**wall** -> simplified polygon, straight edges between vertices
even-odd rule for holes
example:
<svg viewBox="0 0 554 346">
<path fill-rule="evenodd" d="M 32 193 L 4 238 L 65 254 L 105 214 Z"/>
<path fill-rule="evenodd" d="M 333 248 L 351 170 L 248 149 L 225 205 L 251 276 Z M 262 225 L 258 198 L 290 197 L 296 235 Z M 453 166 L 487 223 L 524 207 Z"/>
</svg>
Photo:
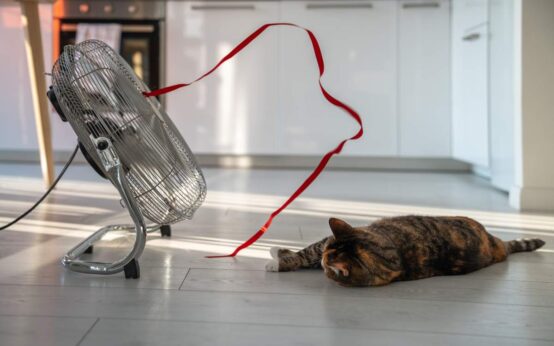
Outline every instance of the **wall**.
<svg viewBox="0 0 554 346">
<path fill-rule="evenodd" d="M 554 134 L 554 97 L 552 84 L 554 80 L 554 40 L 552 34 L 554 30 L 554 0 L 515 0 L 514 14 L 515 26 L 515 96 L 514 100 L 515 116 L 515 185 L 510 192 L 510 199 L 513 206 L 525 210 L 554 210 Z"/>
</svg>

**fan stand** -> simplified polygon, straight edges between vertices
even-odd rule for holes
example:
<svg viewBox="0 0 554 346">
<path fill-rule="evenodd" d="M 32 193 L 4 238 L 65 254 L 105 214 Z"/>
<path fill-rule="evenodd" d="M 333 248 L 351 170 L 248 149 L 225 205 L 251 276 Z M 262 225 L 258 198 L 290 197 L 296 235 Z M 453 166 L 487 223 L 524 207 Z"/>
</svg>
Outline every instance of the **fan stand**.
<svg viewBox="0 0 554 346">
<path fill-rule="evenodd" d="M 104 137 L 100 137 L 95 139 L 98 154 L 102 160 L 106 173 L 106 177 L 111 181 L 118 191 L 129 212 L 134 224 L 135 225 L 112 225 L 106 226 L 98 230 L 68 252 L 62 259 L 62 264 L 67 268 L 73 271 L 82 273 L 108 275 L 118 273 L 124 271 L 126 278 L 131 278 L 136 279 L 140 277 L 140 269 L 138 260 L 145 246 L 146 240 L 146 234 L 155 231 L 160 230 L 163 237 L 167 237 L 171 236 L 171 229 L 169 225 L 156 225 L 147 227 L 139 208 L 130 191 L 127 180 L 124 175 L 122 166 L 117 154 L 113 148 L 109 139 Z M 78 258 L 85 253 L 92 253 L 93 249 L 93 244 L 99 240 L 106 234 L 114 231 L 126 231 L 135 233 L 135 242 L 133 247 L 129 254 L 123 258 L 111 263 L 85 261 Z"/>
</svg>

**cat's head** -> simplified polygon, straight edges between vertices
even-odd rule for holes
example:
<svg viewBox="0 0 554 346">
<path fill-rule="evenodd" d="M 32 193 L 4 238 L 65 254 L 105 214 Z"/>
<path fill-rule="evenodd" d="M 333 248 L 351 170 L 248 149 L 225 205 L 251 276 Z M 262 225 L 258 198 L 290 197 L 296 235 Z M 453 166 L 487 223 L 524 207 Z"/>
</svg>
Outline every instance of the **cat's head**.
<svg viewBox="0 0 554 346">
<path fill-rule="evenodd" d="M 344 221 L 336 218 L 330 218 L 329 223 L 334 236 L 329 239 L 325 246 L 322 256 L 322 261 L 321 263 L 326 275 L 331 279 L 345 286 L 368 286 L 372 280 L 372 275 L 366 263 L 367 255 L 362 246 L 363 231 L 357 230 Z"/>
</svg>

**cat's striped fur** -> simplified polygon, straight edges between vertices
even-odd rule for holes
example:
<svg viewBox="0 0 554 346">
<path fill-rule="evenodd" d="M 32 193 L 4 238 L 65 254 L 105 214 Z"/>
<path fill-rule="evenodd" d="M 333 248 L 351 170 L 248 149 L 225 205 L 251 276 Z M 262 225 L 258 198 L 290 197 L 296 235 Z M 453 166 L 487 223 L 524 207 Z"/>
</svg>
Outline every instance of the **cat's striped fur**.
<svg viewBox="0 0 554 346">
<path fill-rule="evenodd" d="M 328 277 L 345 286 L 371 286 L 384 285 L 394 281 L 419 279 L 440 275 L 452 275 L 468 273 L 505 260 L 510 253 L 532 251 L 544 245 L 541 239 L 524 239 L 505 242 L 489 234 L 481 224 L 472 219 L 465 217 L 402 216 L 398 217 L 381 219 L 365 227 L 354 228 L 342 220 L 331 218 L 329 222 L 333 235 L 313 244 L 298 252 L 285 249 L 272 249 L 271 253 L 274 260 L 265 267 L 270 271 L 291 271 L 303 268 L 323 268 Z"/>
</svg>

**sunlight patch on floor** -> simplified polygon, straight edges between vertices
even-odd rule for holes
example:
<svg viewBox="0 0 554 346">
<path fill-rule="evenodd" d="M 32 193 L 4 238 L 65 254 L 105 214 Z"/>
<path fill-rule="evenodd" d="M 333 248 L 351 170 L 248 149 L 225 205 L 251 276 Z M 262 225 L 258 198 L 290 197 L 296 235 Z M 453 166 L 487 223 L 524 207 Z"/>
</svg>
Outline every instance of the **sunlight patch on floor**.
<svg viewBox="0 0 554 346">
<path fill-rule="evenodd" d="M 482 211 L 395 204 L 373 203 L 314 198 L 300 198 L 283 211 L 284 214 L 303 215 L 321 217 L 335 216 L 350 219 L 361 219 L 366 220 L 374 218 L 412 214 L 446 216 L 468 216 L 474 218 L 487 226 L 530 229 L 535 230 L 554 231 L 554 216 L 520 213 L 486 212 Z M 203 207 L 222 208 L 231 208 L 247 212 L 264 213 L 270 213 L 288 197 L 253 194 L 211 191 Z"/>
<path fill-rule="evenodd" d="M 307 218 L 327 218 L 331 216 L 366 222 L 383 217 L 411 214 L 453 216 L 458 215 L 468 216 L 476 219 L 492 230 L 535 236 L 548 236 L 554 234 L 554 216 L 523 213 L 510 213 L 430 207 L 410 205 L 349 201 L 334 199 L 305 197 L 294 202 L 282 213 L 286 215 L 303 216 Z M 73 205 L 66 201 L 45 203 L 33 215 L 34 219 L 28 218 L 11 227 L 9 231 L 45 234 L 75 238 L 84 238 L 102 226 L 88 224 L 70 223 L 45 220 L 53 215 L 87 216 L 104 214 L 101 220 L 94 221 L 101 224 L 115 216 L 127 219 L 126 211 L 119 208 L 90 207 L 86 205 Z M 269 214 L 288 198 L 287 196 L 221 191 L 210 191 L 202 208 L 238 211 L 245 214 Z M 162 241 L 154 238 L 148 242 L 150 246 L 180 248 L 208 253 L 223 254 L 230 252 L 243 241 L 213 237 L 185 237 L 186 241 Z M 66 181 L 54 192 L 54 196 L 81 197 L 107 199 L 119 199 L 115 189 L 108 183 Z M 36 183 L 37 179 L 9 179 L 1 184 L 9 189 L 1 194 L 16 194 L 20 192 L 26 196 L 43 191 L 42 184 Z M 255 246 L 262 246 L 240 253 L 250 257 L 267 258 L 268 247 L 277 245 L 295 247 L 290 241 L 272 239 L 258 242 Z M 0 207 L 11 212 L 24 208 L 30 203 L 0 199 Z M 213 226 L 215 230 L 222 226 L 226 220 L 215 220 Z M 111 232 L 104 239 L 109 241 L 122 236 Z M 0 217 L 0 224 L 11 221 L 10 217 Z M 111 217 L 105 218 L 106 212 Z"/>
<path fill-rule="evenodd" d="M 235 250 L 236 246 L 228 244 L 230 242 L 219 242 L 215 237 L 213 242 L 203 242 L 191 240 L 183 241 L 167 241 L 164 239 L 154 239 L 148 242 L 147 246 L 151 246 L 167 248 L 194 251 L 201 252 L 207 256 L 212 255 L 226 255 L 231 253 Z M 240 257 L 245 257 L 263 259 L 270 259 L 269 250 L 271 246 L 267 245 L 265 246 L 258 244 L 240 252 Z"/>
</svg>

